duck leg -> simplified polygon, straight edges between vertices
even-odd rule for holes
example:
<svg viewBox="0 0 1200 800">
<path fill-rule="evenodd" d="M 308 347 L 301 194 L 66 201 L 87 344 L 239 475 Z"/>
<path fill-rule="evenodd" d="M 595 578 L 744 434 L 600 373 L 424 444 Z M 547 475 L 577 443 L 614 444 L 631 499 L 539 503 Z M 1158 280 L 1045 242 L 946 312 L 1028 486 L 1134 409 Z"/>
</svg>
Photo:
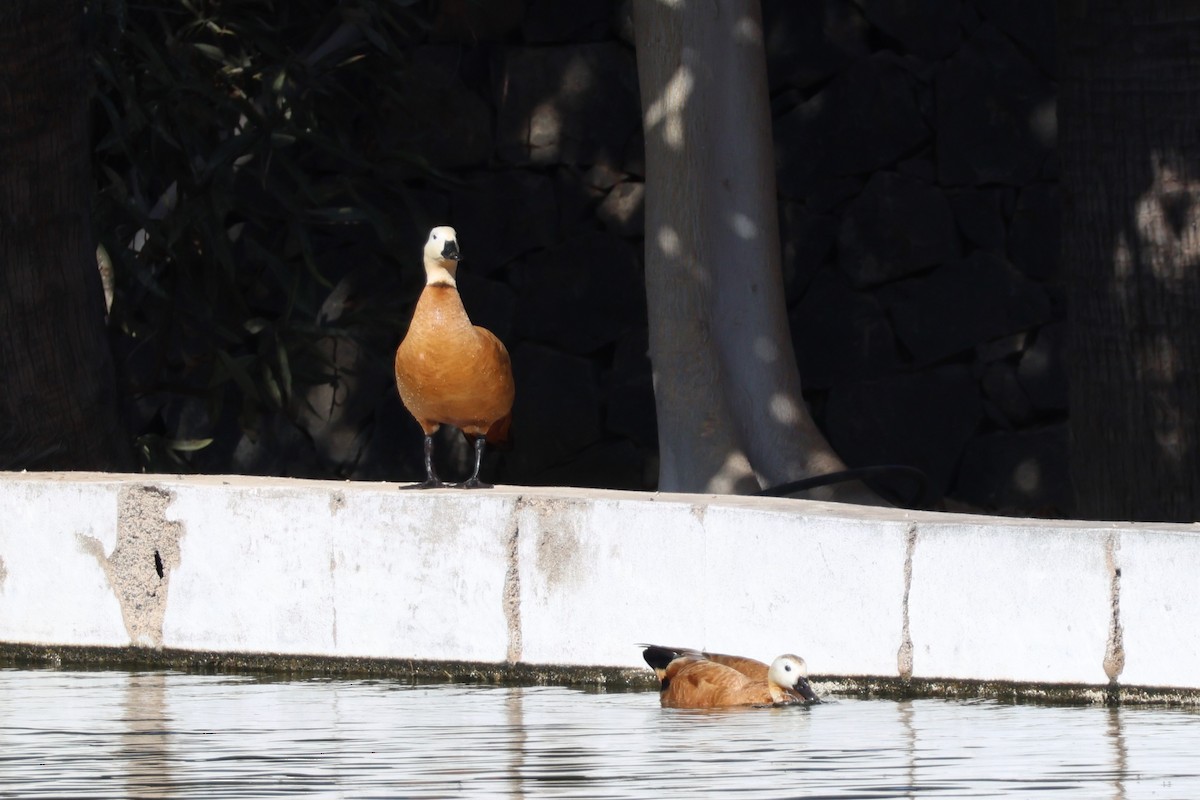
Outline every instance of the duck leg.
<svg viewBox="0 0 1200 800">
<path fill-rule="evenodd" d="M 491 484 L 480 481 L 478 476 L 486 443 L 486 439 L 483 435 L 474 439 L 475 460 L 473 473 L 469 479 L 461 484 L 460 488 L 468 489 L 481 488 L 492 488 Z"/>
<path fill-rule="evenodd" d="M 427 434 L 424 438 L 424 463 L 427 475 L 427 479 L 422 483 L 410 485 L 402 488 L 417 489 L 439 488 L 445 485 L 437 476 L 433 463 L 433 441 L 432 434 Z"/>
</svg>

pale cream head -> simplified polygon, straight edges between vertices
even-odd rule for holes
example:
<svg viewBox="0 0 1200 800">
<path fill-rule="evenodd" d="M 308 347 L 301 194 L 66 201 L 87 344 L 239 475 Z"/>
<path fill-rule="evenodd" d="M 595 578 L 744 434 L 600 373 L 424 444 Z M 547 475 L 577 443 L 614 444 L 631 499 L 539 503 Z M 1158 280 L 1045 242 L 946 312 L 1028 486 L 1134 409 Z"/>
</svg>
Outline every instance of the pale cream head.
<svg viewBox="0 0 1200 800">
<path fill-rule="evenodd" d="M 455 275 L 458 261 L 461 257 L 455 229 L 448 226 L 438 226 L 431 230 L 423 251 L 424 264 L 427 275 L 427 284 L 441 284 L 456 285 Z"/>
<path fill-rule="evenodd" d="M 795 655 L 786 654 L 778 657 L 771 664 L 768 673 L 769 679 L 779 686 L 786 688 L 794 688 L 800 679 L 806 679 L 808 675 L 807 665 L 803 658 Z"/>
<path fill-rule="evenodd" d="M 810 702 L 819 702 L 808 681 L 808 671 L 806 663 L 803 658 L 792 654 L 778 656 L 771 664 L 768 671 L 768 681 L 785 690 L 790 694 L 790 698 L 775 697 L 776 702 L 783 700 L 790 702 L 800 699 Z M 772 695 L 777 694 L 772 688 Z"/>
</svg>

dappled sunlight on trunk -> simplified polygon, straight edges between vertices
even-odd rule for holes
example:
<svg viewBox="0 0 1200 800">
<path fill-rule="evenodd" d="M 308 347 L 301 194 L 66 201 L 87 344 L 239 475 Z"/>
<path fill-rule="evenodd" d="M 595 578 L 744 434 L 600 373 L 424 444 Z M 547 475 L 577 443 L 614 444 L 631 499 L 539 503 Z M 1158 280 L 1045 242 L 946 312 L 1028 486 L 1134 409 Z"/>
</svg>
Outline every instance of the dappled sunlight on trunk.
<svg viewBox="0 0 1200 800">
<path fill-rule="evenodd" d="M 660 96 L 648 104 L 644 116 L 645 129 L 648 134 L 661 126 L 663 142 L 673 150 L 682 150 L 684 146 L 684 127 L 682 117 L 683 111 L 692 93 L 695 81 L 690 68 L 681 65 L 664 87 Z"/>
<path fill-rule="evenodd" d="M 646 281 L 661 457 L 659 488 L 666 491 L 749 492 L 845 468 L 812 421 L 805 405 L 785 310 L 780 255 L 771 125 L 759 3 L 739 2 L 710 6 L 638 0 L 634 8 L 646 141 Z M 878 502 L 860 483 L 846 483 L 813 492 L 823 498 L 859 502 Z"/>
</svg>

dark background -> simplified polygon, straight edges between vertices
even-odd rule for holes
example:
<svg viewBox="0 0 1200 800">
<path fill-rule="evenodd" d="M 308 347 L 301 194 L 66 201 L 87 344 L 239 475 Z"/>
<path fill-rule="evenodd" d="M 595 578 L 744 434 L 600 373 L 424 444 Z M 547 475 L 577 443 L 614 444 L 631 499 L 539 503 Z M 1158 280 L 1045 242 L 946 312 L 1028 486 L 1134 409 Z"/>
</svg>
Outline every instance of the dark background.
<svg viewBox="0 0 1200 800">
<path fill-rule="evenodd" d="M 110 324 L 128 418 L 146 469 L 412 481 L 422 477 L 420 431 L 398 401 L 390 361 L 423 280 L 419 251 L 432 224 L 456 226 L 464 254 L 458 279 L 469 314 L 507 342 L 517 381 L 513 452 L 489 456 L 490 479 L 507 483 L 655 489 L 657 443 L 642 280 L 644 169 L 637 76 L 628 3 L 611 0 L 450 0 L 427 4 L 207 4 L 193 15 L 175 3 L 107 10 L 97 17 L 96 234 L 110 261 L 114 287 Z M 786 296 L 802 379 L 814 418 L 848 465 L 905 464 L 921 468 L 947 506 L 1036 515 L 1068 515 L 1064 292 L 1059 271 L 1054 4 L 1031 0 L 924 1 L 764 0 Z M 454 433 L 443 432 L 445 468 L 465 470 L 466 449 Z"/>
</svg>

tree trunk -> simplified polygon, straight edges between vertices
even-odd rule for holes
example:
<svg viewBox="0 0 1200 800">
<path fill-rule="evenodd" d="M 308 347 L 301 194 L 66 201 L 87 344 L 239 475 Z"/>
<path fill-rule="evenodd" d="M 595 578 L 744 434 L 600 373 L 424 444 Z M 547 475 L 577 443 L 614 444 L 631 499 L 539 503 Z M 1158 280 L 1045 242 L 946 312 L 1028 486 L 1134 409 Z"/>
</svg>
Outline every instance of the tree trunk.
<svg viewBox="0 0 1200 800">
<path fill-rule="evenodd" d="M 660 491 L 742 493 L 846 468 L 813 423 L 803 399 L 783 298 L 770 115 L 760 8 L 757 0 L 731 0 L 705 4 L 634 0 L 638 68 L 646 137 L 646 281 L 660 448 Z M 880 502 L 859 483 L 815 489 L 812 496 L 855 502 Z"/>
<path fill-rule="evenodd" d="M 1062 63 L 1059 107 L 1063 197 L 1063 256 L 1072 326 L 1070 370 L 1071 467 L 1078 515 L 1087 518 L 1191 521 L 1200 518 L 1200 159 L 1200 6 L 1189 0 L 1137 0 L 1097 2 L 1059 0 Z"/>
<path fill-rule="evenodd" d="M 88 113 L 90 67 L 83 41 L 83 1 L 46 2 L 18 0 L 0 6 L 0 327 L 0 375 L 0 469 L 122 469 L 131 467 L 131 451 L 119 421 L 114 368 L 105 327 L 102 289 L 90 227 L 91 182 Z"/>
</svg>

